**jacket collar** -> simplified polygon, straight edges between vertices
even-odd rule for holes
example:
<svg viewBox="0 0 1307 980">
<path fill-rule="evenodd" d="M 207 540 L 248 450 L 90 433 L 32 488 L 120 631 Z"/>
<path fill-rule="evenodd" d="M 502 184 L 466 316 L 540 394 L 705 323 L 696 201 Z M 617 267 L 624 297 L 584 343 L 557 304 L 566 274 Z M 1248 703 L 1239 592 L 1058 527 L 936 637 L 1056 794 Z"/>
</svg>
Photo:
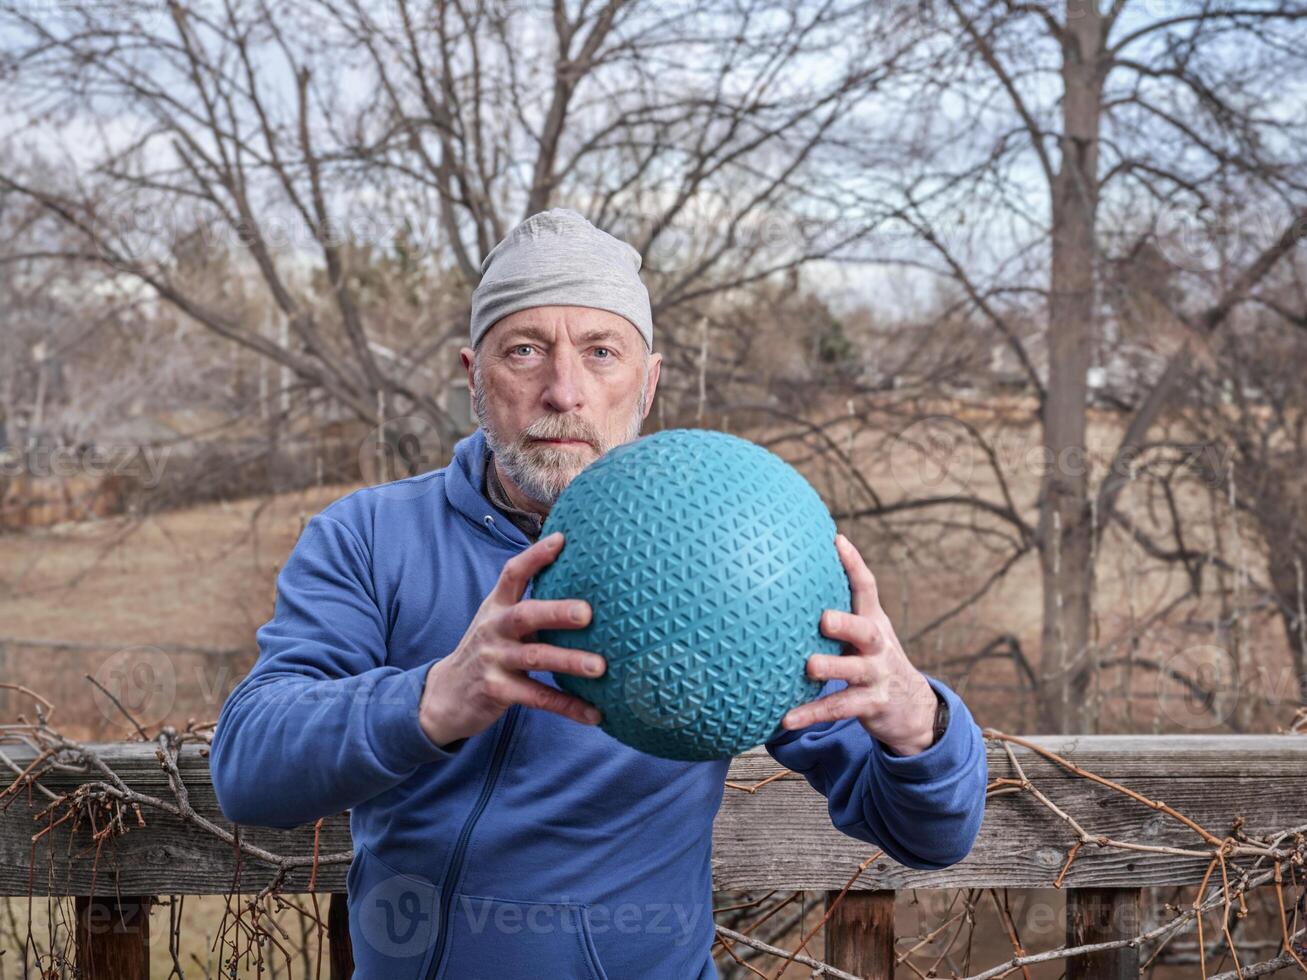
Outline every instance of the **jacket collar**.
<svg viewBox="0 0 1307 980">
<path fill-rule="evenodd" d="M 505 514 L 513 525 L 518 527 L 531 542 L 538 539 L 545 518 L 535 513 L 524 510 L 516 506 L 509 497 L 503 485 L 496 467 L 493 463 L 494 454 L 488 447 L 485 452 L 485 477 L 482 491 L 500 513 Z"/>
<path fill-rule="evenodd" d="M 474 432 L 460 440 L 454 446 L 453 457 L 446 469 L 445 492 L 450 505 L 484 533 L 500 542 L 521 550 L 531 545 L 525 534 L 493 506 L 481 490 L 484 482 L 486 441 L 483 429 L 479 426 Z"/>
</svg>

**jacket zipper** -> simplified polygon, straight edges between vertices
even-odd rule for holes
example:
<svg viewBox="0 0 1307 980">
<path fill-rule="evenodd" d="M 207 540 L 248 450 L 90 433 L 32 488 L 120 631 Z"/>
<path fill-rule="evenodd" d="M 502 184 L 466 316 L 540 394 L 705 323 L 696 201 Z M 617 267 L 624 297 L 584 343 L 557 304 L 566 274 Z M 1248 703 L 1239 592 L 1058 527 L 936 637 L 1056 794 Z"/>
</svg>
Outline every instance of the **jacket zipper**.
<svg viewBox="0 0 1307 980">
<path fill-rule="evenodd" d="M 484 810 L 497 782 L 509 741 L 515 730 L 521 707 L 514 704 L 508 711 L 508 716 L 497 740 L 492 757 L 491 767 L 474 807 L 463 825 L 453 856 L 450 869 L 442 885 L 439 921 L 439 929 L 436 946 L 426 980 L 435 980 L 441 967 L 449 921 L 449 912 L 453 889 L 461 874 L 464 854 L 475 824 Z"/>
<path fill-rule="evenodd" d="M 449 872 L 442 883 L 437 941 L 426 980 L 435 980 L 440 971 L 445 950 L 452 893 L 460 877 L 465 853 L 474 827 L 484 810 L 497 783 L 509 742 L 516 728 L 518 718 L 522 709 L 520 705 L 513 705 L 508 711 L 493 752 L 491 766 L 472 811 L 464 822 L 452 858 Z M 514 546 L 515 553 L 525 550 L 524 546 L 507 538 L 497 527 L 490 530 L 495 518 L 488 513 L 483 521 L 485 530 L 493 535 L 497 534 Z"/>
</svg>

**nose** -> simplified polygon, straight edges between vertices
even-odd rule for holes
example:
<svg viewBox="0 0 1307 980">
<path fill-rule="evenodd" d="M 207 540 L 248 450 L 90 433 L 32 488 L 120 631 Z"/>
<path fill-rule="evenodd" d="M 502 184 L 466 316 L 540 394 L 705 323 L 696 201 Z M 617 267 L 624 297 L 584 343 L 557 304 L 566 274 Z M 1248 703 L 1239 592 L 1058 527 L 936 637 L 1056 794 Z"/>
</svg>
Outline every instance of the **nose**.
<svg viewBox="0 0 1307 980">
<path fill-rule="evenodd" d="M 555 350 L 551 355 L 549 363 L 549 376 L 543 394 L 543 399 L 546 406 L 556 412 L 564 414 L 578 410 L 583 404 L 581 368 L 578 362 L 578 356 L 569 348 Z"/>
</svg>

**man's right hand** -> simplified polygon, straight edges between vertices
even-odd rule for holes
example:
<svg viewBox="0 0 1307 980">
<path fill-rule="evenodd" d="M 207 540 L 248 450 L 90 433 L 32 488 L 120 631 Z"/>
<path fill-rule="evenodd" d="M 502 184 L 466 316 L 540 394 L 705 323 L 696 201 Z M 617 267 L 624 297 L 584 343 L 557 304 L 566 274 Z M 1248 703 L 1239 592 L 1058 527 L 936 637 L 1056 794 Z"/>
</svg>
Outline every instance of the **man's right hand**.
<svg viewBox="0 0 1307 980">
<path fill-rule="evenodd" d="M 427 674 L 418 716 L 422 729 L 438 747 L 475 735 L 492 725 L 513 703 L 547 710 L 586 724 L 597 724 L 602 716 L 590 703 L 527 676 L 530 670 L 545 670 L 598 678 L 607 667 L 603 656 L 534 641 L 534 632 L 540 629 L 582 628 L 590 622 L 591 608 L 585 600 L 542 600 L 521 598 L 535 573 L 555 560 L 563 545 L 563 534 L 555 531 L 506 562 L 497 583 L 481 605 L 455 651 L 433 664 Z"/>
</svg>

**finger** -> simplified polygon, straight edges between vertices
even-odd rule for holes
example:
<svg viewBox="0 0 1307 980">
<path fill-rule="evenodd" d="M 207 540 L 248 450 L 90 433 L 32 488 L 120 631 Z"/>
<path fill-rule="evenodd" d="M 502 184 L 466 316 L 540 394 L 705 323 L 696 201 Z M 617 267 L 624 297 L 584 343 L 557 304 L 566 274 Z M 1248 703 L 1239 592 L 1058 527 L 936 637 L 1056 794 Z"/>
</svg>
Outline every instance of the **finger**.
<svg viewBox="0 0 1307 980">
<path fill-rule="evenodd" d="M 872 683 L 877 679 L 880 669 L 879 662 L 867 657 L 813 654 L 808 657 L 807 672 L 811 678 L 821 680 L 844 680 L 852 684 L 863 684 Z"/>
<path fill-rule="evenodd" d="M 582 699 L 531 678 L 518 675 L 508 675 L 494 682 L 493 696 L 506 703 L 514 703 L 555 713 L 583 724 L 597 724 L 602 718 L 599 709 Z"/>
<path fill-rule="evenodd" d="M 498 601 L 505 604 L 516 602 L 521 599 L 532 577 L 556 558 L 563 546 L 563 532 L 555 532 L 539 540 L 506 562 L 502 569 L 493 594 Z"/>
<path fill-rule="evenodd" d="M 543 643 L 510 644 L 500 660 L 501 665 L 507 668 L 524 671 L 551 671 L 590 677 L 599 677 L 606 670 L 606 659 L 600 655 Z"/>
<path fill-rule="evenodd" d="M 865 689 L 860 687 L 850 687 L 821 698 L 799 705 L 787 712 L 782 721 L 782 726 L 788 729 L 802 728 L 813 724 L 859 716 L 861 703 L 866 700 Z"/>
<path fill-rule="evenodd" d="M 520 639 L 540 629 L 571 629 L 582 628 L 590 622 L 591 609 L 587 601 L 570 599 L 547 600 L 541 599 L 523 599 L 503 610 L 498 616 L 497 622 L 499 635 L 512 639 Z"/>
<path fill-rule="evenodd" d="M 875 654 L 883 649 L 882 638 L 874 624 L 864 616 L 833 609 L 828 609 L 823 612 L 821 620 L 821 632 L 831 639 L 841 640 L 853 646 L 858 654 Z"/>
<path fill-rule="evenodd" d="M 856 548 L 849 539 L 842 534 L 838 534 L 836 540 L 837 549 L 849 579 L 852 593 L 852 609 L 855 614 L 867 616 L 879 608 L 878 588 L 874 576 Z"/>
</svg>

